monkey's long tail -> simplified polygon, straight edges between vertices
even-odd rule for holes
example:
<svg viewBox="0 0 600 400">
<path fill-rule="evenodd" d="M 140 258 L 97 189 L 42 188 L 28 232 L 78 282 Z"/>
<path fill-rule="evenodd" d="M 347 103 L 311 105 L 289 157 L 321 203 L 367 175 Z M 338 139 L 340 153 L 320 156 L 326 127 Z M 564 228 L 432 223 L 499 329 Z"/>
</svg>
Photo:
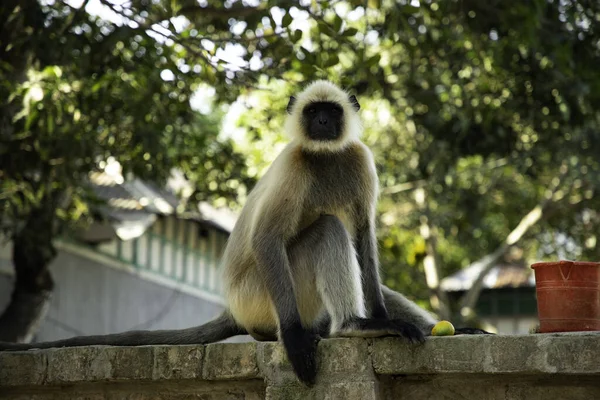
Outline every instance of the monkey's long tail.
<svg viewBox="0 0 600 400">
<path fill-rule="evenodd" d="M 248 333 L 236 324 L 229 312 L 225 311 L 216 318 L 200 326 L 177 330 L 134 331 L 105 335 L 80 336 L 62 340 L 27 344 L 0 342 L 0 351 L 15 351 L 20 350 L 86 346 L 93 345 L 126 346 L 204 344 L 216 342 L 234 336 Z"/>
</svg>

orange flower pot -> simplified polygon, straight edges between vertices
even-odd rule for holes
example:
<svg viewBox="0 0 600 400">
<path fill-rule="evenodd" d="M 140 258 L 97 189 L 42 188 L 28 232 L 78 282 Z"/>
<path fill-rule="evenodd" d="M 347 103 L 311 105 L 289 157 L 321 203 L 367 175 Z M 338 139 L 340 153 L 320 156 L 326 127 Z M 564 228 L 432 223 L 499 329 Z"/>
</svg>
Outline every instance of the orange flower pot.
<svg viewBox="0 0 600 400">
<path fill-rule="evenodd" d="M 536 263 L 531 266 L 535 272 L 538 312 L 541 333 L 554 332 L 585 331 L 593 331 L 600 330 L 600 263 L 590 262 L 558 261 L 560 262 L 544 262 Z"/>
</svg>

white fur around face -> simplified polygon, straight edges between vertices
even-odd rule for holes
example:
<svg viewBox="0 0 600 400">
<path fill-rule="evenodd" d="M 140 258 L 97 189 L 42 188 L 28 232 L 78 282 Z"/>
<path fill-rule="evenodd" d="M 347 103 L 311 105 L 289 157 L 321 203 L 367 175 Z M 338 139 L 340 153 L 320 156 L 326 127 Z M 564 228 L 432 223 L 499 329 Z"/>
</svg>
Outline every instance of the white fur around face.
<svg viewBox="0 0 600 400">
<path fill-rule="evenodd" d="M 359 117 L 349 99 L 349 94 L 344 91 L 334 84 L 328 81 L 323 80 L 319 80 L 312 83 L 302 92 L 296 96 L 296 100 L 286 121 L 285 128 L 287 134 L 304 148 L 314 152 L 334 152 L 344 149 L 348 144 L 358 141 L 362 132 L 362 125 Z M 337 140 L 331 141 L 319 141 L 311 140 L 304 131 L 301 121 L 303 108 L 312 102 L 325 102 L 323 101 L 334 102 L 340 105 L 343 109 L 344 117 L 341 136 Z"/>
</svg>

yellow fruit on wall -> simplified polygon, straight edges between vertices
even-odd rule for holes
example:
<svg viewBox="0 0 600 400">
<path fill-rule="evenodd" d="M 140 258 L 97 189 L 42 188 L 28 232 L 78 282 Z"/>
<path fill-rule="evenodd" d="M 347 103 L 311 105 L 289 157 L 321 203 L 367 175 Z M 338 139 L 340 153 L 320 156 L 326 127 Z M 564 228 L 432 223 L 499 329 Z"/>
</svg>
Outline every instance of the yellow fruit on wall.
<svg viewBox="0 0 600 400">
<path fill-rule="evenodd" d="M 455 329 L 453 325 L 448 321 L 443 320 L 443 321 L 438 322 L 432 329 L 431 335 L 435 336 L 450 336 L 454 335 L 455 331 Z"/>
</svg>

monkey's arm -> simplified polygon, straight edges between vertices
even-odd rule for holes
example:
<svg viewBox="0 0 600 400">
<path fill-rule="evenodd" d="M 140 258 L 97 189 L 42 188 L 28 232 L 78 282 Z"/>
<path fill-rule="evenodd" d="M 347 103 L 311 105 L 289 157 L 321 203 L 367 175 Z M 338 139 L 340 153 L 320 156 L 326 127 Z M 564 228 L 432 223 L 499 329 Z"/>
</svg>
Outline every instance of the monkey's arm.
<svg viewBox="0 0 600 400">
<path fill-rule="evenodd" d="M 316 376 L 316 350 L 318 339 L 316 333 L 302 326 L 291 275 L 289 260 L 285 248 L 285 242 L 283 237 L 272 224 L 268 224 L 254 236 L 252 243 L 258 266 L 258 270 L 262 275 L 268 291 L 277 313 L 280 329 L 280 336 L 282 340 L 290 361 L 300 380 L 309 384 L 314 383 Z"/>
<path fill-rule="evenodd" d="M 362 277 L 363 289 L 367 311 L 372 318 L 384 319 L 388 318 L 388 315 L 381 290 L 379 271 L 379 264 L 376 235 L 375 230 L 375 211 L 377 200 L 378 184 L 378 180 L 375 166 L 369 151 L 365 149 L 362 156 L 364 161 L 364 192 L 359 195 L 356 204 L 356 227 L 355 245 L 359 264 L 361 269 Z"/>
<path fill-rule="evenodd" d="M 363 288 L 367 311 L 372 318 L 388 318 L 388 314 L 381 290 L 379 271 L 379 264 L 375 231 L 374 222 L 369 215 L 365 215 L 361 224 L 357 226 L 356 243 L 356 248 L 359 264 L 361 269 Z M 363 213 L 368 213 L 366 209 Z"/>
<path fill-rule="evenodd" d="M 355 329 L 365 336 L 378 336 L 391 334 L 401 336 L 413 342 L 420 342 L 424 340 L 424 331 L 410 319 L 398 317 L 394 318 L 389 314 L 383 295 L 380 281 L 377 248 L 374 225 L 374 218 L 369 214 L 363 214 L 370 216 L 360 221 L 356 231 L 355 245 L 361 270 L 364 299 L 367 311 L 367 318 L 355 318 L 349 321 L 345 326 L 351 333 Z"/>
<path fill-rule="evenodd" d="M 435 320 L 427 317 L 426 312 L 399 294 L 395 298 L 383 292 L 379 272 L 379 264 L 376 233 L 375 232 L 375 217 L 378 187 L 378 180 L 374 163 L 369 151 L 365 150 L 363 157 L 365 161 L 364 166 L 366 170 L 363 186 L 365 190 L 357 200 L 356 209 L 356 215 L 357 219 L 355 243 L 358 260 L 361 269 L 364 297 L 369 316 L 377 321 L 374 325 L 380 324 L 385 327 L 390 326 L 398 333 L 413 340 L 422 340 L 430 324 L 435 324 Z"/>
<path fill-rule="evenodd" d="M 300 316 L 297 305 L 291 275 L 289 260 L 285 250 L 285 240 L 282 234 L 277 232 L 277 228 L 270 224 L 266 224 L 260 231 L 255 233 L 252 239 L 252 245 L 256 258 L 259 273 L 262 275 L 268 291 L 275 308 L 280 321 L 282 330 L 300 321 Z"/>
<path fill-rule="evenodd" d="M 296 299 L 289 258 L 285 246 L 297 230 L 301 214 L 304 187 L 297 182 L 288 182 L 281 185 L 274 185 L 265 191 L 264 196 L 269 199 L 270 203 L 268 207 L 259 207 L 252 232 L 251 244 L 257 263 L 258 273 L 262 275 L 279 320 L 280 334 L 289 359 L 299 379 L 308 384 L 314 383 L 316 376 L 316 352 L 318 336 L 313 330 L 303 327 Z"/>
</svg>

